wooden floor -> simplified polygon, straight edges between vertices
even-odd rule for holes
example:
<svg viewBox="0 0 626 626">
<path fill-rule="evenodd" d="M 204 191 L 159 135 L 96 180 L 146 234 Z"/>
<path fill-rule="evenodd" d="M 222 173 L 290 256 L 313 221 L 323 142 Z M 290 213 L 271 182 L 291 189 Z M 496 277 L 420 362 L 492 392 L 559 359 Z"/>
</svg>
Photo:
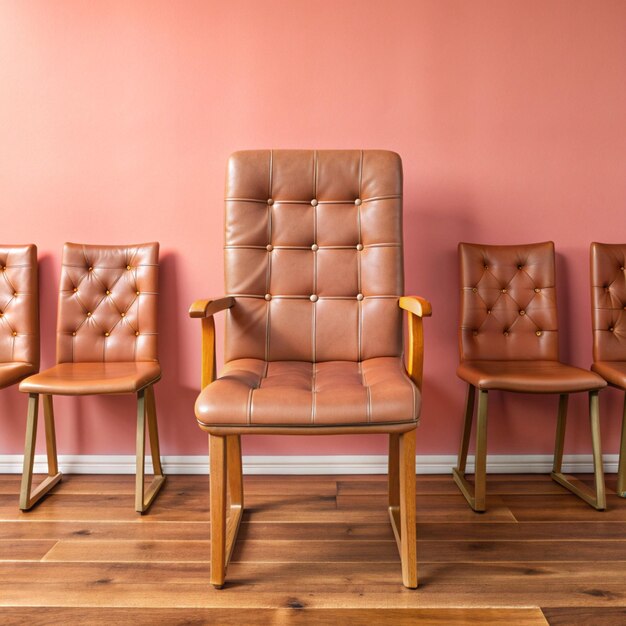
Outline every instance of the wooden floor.
<svg viewBox="0 0 626 626">
<path fill-rule="evenodd" d="M 19 477 L 0 476 L 0 624 L 59 624 L 267 624 L 398 625 L 420 623 L 444 625 L 626 624 L 626 500 L 614 496 L 615 477 L 608 476 L 608 511 L 598 513 L 543 475 L 490 476 L 487 513 L 472 513 L 449 476 L 418 476 L 417 494 L 419 590 L 411 591 L 402 587 L 398 554 L 386 511 L 385 476 L 295 477 L 245 477 L 246 512 L 224 590 L 216 591 L 209 584 L 208 476 L 171 476 L 149 514 L 142 517 L 133 511 L 134 476 L 66 476 L 57 490 L 28 514 L 17 510 Z"/>
</svg>

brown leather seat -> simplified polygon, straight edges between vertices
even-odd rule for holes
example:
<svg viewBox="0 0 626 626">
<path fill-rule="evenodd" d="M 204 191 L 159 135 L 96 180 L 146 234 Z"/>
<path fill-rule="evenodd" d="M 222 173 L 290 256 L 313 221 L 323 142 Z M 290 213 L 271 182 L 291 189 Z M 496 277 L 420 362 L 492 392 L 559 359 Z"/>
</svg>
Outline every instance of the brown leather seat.
<svg viewBox="0 0 626 626">
<path fill-rule="evenodd" d="M 611 386 L 626 391 L 626 244 L 614 244 L 592 243 L 590 252 L 591 262 L 592 317 L 593 335 L 593 363 L 592 370 L 605 379 Z M 622 497 L 626 497 L 626 395 L 625 395 L 619 460 L 617 492 Z"/>
<path fill-rule="evenodd" d="M 597 508 L 605 508 L 604 486 L 601 461 L 597 394 L 607 383 L 597 374 L 559 362 L 554 260 L 554 246 L 552 242 L 515 246 L 494 246 L 459 243 L 459 254 L 461 277 L 461 320 L 459 332 L 461 359 L 456 374 L 469 385 L 464 427 L 458 464 L 454 471 L 454 479 L 470 504 L 477 511 L 485 510 L 487 396 L 489 391 L 560 394 L 558 435 L 552 478 Z M 589 392 L 597 494 L 592 495 L 585 487 L 564 476 L 561 471 L 568 393 Z M 473 416 L 476 390 L 479 390 L 475 488 L 464 477 Z"/>
<path fill-rule="evenodd" d="M 316 363 L 292 361 L 264 361 L 256 359 L 236 359 L 227 364 L 218 380 L 204 389 L 196 402 L 196 415 L 201 424 L 284 425 L 340 425 L 382 423 L 415 422 L 419 412 L 420 392 L 408 377 L 403 363 L 399 357 L 380 357 L 366 360 L 359 363 L 350 361 L 331 361 Z"/>
<path fill-rule="evenodd" d="M 422 356 L 422 317 L 430 314 L 430 305 L 420 298 L 403 296 L 402 218 L 402 174 L 400 157 L 388 151 L 284 151 L 242 151 L 231 156 L 227 173 L 225 269 L 227 297 L 196 302 L 190 309 L 191 316 L 203 319 L 203 388 L 195 406 L 198 424 L 211 435 L 211 498 L 212 584 L 222 586 L 242 509 L 240 438 L 241 433 L 306 434 L 361 432 L 390 432 L 390 512 L 398 533 L 405 586 L 417 586 L 414 530 L 415 432 L 421 404 Z M 215 380 L 213 313 L 226 309 L 226 364 L 219 378 Z M 401 307 L 409 311 L 410 347 L 407 370 L 404 366 Z M 226 476 L 230 482 L 231 517 L 227 542 L 224 523 Z"/>
<path fill-rule="evenodd" d="M 591 372 L 555 361 L 469 361 L 461 363 L 457 370 L 458 377 L 480 389 L 530 393 L 570 393 L 581 392 L 603 388 L 603 382 Z"/>
<path fill-rule="evenodd" d="M 13 385 L 39 369 L 39 325 L 38 292 L 37 251 L 36 245 L 24 245 L 0 246 L 0 389 Z"/>
<path fill-rule="evenodd" d="M 97 394 L 117 394 L 138 393 L 138 436 L 137 459 L 138 477 L 135 505 L 138 512 L 146 512 L 165 480 L 160 463 L 153 384 L 161 378 L 157 350 L 158 242 L 120 247 L 68 243 L 64 246 L 57 326 L 57 365 L 22 381 L 20 391 L 30 394 L 25 458 L 20 508 L 27 511 L 61 479 L 57 466 L 52 395 L 79 396 Z M 49 471 L 48 477 L 31 496 L 31 489 L 39 394 L 44 396 Z M 143 486 L 146 418 L 149 426 L 152 456 L 155 477 L 145 497 Z"/>
</svg>

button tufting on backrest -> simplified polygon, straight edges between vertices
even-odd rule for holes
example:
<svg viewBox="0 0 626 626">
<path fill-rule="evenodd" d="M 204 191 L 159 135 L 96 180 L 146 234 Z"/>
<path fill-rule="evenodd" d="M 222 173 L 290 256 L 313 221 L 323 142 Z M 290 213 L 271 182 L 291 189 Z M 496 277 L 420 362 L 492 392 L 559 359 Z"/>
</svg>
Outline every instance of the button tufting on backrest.
<svg viewBox="0 0 626 626">
<path fill-rule="evenodd" d="M 148 361 L 157 360 L 157 340 L 156 327 L 158 284 L 158 242 L 131 246 L 99 246 L 67 243 L 64 247 L 59 302 L 57 333 L 57 362 Z"/>
<path fill-rule="evenodd" d="M 237 298 L 237 304 L 226 316 L 226 359 L 247 358 L 312 361 L 352 360 L 401 354 L 401 317 L 396 300 L 403 293 L 401 211 L 402 175 L 399 155 L 384 151 L 330 151 L 280 150 L 237 152 L 229 160 L 226 188 L 226 225 L 225 258 L 226 292 Z"/>
<path fill-rule="evenodd" d="M 591 258 L 592 317 L 593 337 L 593 353 L 594 361 L 617 361 L 626 360 L 626 308 L 624 304 L 626 300 L 626 276 L 624 269 L 626 262 L 626 244 L 614 244 L 592 243 L 590 252 Z"/>
<path fill-rule="evenodd" d="M 21 362 L 32 364 L 34 372 L 39 368 L 39 329 L 38 306 L 37 250 L 34 245 L 19 245 L 17 246 L 0 246 L 0 265 L 2 269 L 0 276 L 0 363 Z"/>
<path fill-rule="evenodd" d="M 538 244 L 515 246 L 487 246 L 463 243 L 459 245 L 459 256 L 461 269 L 461 308 L 460 343 L 462 360 L 558 360 L 557 327 L 554 282 L 554 248 L 551 242 Z"/>
</svg>

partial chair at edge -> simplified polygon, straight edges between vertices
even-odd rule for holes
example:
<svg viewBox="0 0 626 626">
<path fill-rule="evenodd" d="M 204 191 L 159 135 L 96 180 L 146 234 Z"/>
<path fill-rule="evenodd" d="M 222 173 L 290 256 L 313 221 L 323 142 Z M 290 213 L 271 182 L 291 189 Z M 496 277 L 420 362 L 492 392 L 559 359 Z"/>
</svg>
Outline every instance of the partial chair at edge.
<svg viewBox="0 0 626 626">
<path fill-rule="evenodd" d="M 610 386 L 626 392 L 626 244 L 614 244 L 592 243 L 590 251 L 592 306 L 593 347 L 593 361 L 592 370 L 604 378 Z M 618 496 L 626 497 L 626 395 L 625 393 L 622 424 L 617 487 Z"/>
<path fill-rule="evenodd" d="M 39 371 L 39 318 L 37 249 L 35 245 L 0 245 L 0 390 L 20 382 L 24 378 Z"/>
<path fill-rule="evenodd" d="M 468 384 L 467 402 L 458 463 L 453 470 L 453 478 L 474 511 L 484 511 L 486 507 L 487 403 L 489 391 L 502 391 L 541 394 L 560 394 L 552 478 L 598 510 L 606 509 L 606 501 L 601 450 L 598 393 L 607 383 L 597 374 L 559 362 L 558 345 L 554 243 L 546 243 L 512 246 L 481 245 L 464 243 L 459 244 L 461 284 L 460 359 L 457 375 Z M 569 394 L 588 391 L 595 479 L 595 493 L 579 481 L 563 474 L 562 467 L 567 409 Z M 476 391 L 478 398 L 474 487 L 466 480 L 465 473 L 473 417 Z"/>
<path fill-rule="evenodd" d="M 28 510 L 59 482 L 62 475 L 58 469 L 52 395 L 77 396 L 111 394 L 137 394 L 136 486 L 135 507 L 140 514 L 147 510 L 165 481 L 160 462 L 155 402 L 153 386 L 162 376 L 157 351 L 158 242 L 119 247 L 67 243 L 64 247 L 57 322 L 57 365 L 22 381 L 19 390 L 29 394 L 27 429 L 19 509 Z M 43 398 L 48 465 L 48 477 L 32 492 L 32 480 L 40 394 Z M 146 419 L 148 427 L 154 473 L 152 484 L 144 496 L 144 464 Z"/>
<path fill-rule="evenodd" d="M 401 557 L 403 585 L 417 588 L 415 497 L 415 442 L 421 399 L 423 345 L 422 318 L 431 314 L 430 303 L 418 297 L 403 297 L 402 216 L 402 173 L 399 155 L 384 151 L 285 151 L 242 151 L 231 156 L 227 176 L 225 265 L 227 298 L 194 302 L 189 315 L 202 319 L 202 391 L 196 403 L 196 417 L 201 428 L 210 434 L 211 584 L 222 587 L 243 511 L 241 434 L 304 434 L 389 433 L 389 514 Z M 213 315 L 226 310 L 226 363 L 220 377 L 215 380 L 215 331 Z M 409 312 L 409 347 L 407 371 L 402 360 L 402 309 Z M 230 493 L 229 515 L 227 520 L 227 486 Z"/>
</svg>

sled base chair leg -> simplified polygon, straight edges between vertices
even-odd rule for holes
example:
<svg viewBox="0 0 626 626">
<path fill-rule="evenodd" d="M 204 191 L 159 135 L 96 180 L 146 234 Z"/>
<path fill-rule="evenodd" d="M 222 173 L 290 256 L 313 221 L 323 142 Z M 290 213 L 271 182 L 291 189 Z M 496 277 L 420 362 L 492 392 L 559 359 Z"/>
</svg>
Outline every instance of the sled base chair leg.
<svg viewBox="0 0 626 626">
<path fill-rule="evenodd" d="M 52 395 L 43 395 L 46 446 L 48 469 L 48 476 L 32 491 L 32 483 L 38 420 L 39 394 L 29 394 L 25 448 L 19 506 L 22 511 L 26 511 L 30 509 L 57 484 L 61 481 L 62 475 L 58 468 Z"/>
<path fill-rule="evenodd" d="M 465 498 L 472 509 L 477 512 L 484 512 L 486 508 L 486 459 L 488 391 L 479 391 L 475 461 L 474 486 L 467 480 L 465 475 L 468 452 L 474 412 L 476 389 L 472 384 L 468 387 L 464 425 L 457 465 L 453 470 L 453 478 Z"/>
<path fill-rule="evenodd" d="M 567 413 L 568 395 L 564 394 L 560 395 L 553 469 L 551 475 L 552 479 L 579 497 L 591 506 L 598 510 L 606 510 L 606 499 L 602 459 L 601 448 L 598 391 L 591 391 L 589 395 L 589 413 L 591 428 L 595 485 L 595 493 L 584 484 L 575 478 L 566 476 L 562 471 L 562 465 Z"/>
<path fill-rule="evenodd" d="M 161 464 L 154 393 L 153 384 L 137 393 L 137 427 L 135 508 L 138 513 L 144 514 L 149 508 L 165 483 L 166 477 L 163 473 Z M 147 423 L 154 477 L 146 491 L 144 486 L 145 478 L 145 439 L 146 421 Z"/>
</svg>

